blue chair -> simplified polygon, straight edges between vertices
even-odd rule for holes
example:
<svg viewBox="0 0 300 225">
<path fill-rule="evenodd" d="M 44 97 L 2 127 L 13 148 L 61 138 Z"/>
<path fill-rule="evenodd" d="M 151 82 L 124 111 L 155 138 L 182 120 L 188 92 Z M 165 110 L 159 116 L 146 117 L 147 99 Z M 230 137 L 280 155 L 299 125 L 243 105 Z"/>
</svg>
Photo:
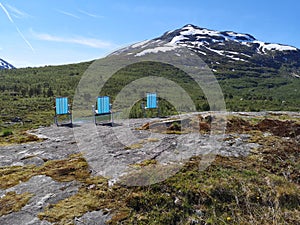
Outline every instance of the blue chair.
<svg viewBox="0 0 300 225">
<path fill-rule="evenodd" d="M 94 121 L 96 125 L 100 123 L 97 123 L 97 116 L 103 116 L 108 115 L 110 116 L 110 120 L 111 126 L 113 123 L 113 114 L 111 109 L 110 98 L 109 96 L 98 96 L 96 102 L 96 106 L 97 107 L 93 106 L 94 117 Z M 103 122 L 102 124 L 104 124 Z"/>
<path fill-rule="evenodd" d="M 159 111 L 159 108 L 157 94 L 155 93 L 147 93 L 146 96 L 146 107 L 144 107 L 144 103 L 141 104 L 142 109 L 144 113 L 144 117 L 146 117 L 146 113 L 145 110 L 148 109 L 157 109 L 157 114 L 158 118 L 160 113 Z"/>
<path fill-rule="evenodd" d="M 66 97 L 56 97 L 55 100 L 55 114 L 54 121 L 57 126 L 62 125 L 72 125 L 72 114 L 70 108 L 70 106 L 68 102 L 68 98 Z M 60 123 L 59 125 L 58 118 L 60 116 L 64 116 L 62 115 L 67 115 L 68 117 L 68 122 L 66 123 Z"/>
<path fill-rule="evenodd" d="M 155 93 L 147 93 L 147 96 L 146 109 L 156 109 L 157 107 L 157 94 Z"/>
</svg>

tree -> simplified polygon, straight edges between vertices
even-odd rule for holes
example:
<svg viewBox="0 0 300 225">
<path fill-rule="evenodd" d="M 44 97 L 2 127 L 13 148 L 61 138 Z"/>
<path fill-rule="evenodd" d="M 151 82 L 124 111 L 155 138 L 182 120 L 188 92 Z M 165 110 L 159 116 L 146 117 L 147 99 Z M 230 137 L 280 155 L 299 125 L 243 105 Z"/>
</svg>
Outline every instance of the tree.
<svg viewBox="0 0 300 225">
<path fill-rule="evenodd" d="M 204 103 L 202 106 L 202 110 L 205 111 L 209 111 L 210 109 L 210 107 L 208 103 Z"/>
<path fill-rule="evenodd" d="M 47 93 L 47 97 L 51 97 L 54 96 L 53 89 L 52 91 L 51 85 L 48 89 Z"/>
<path fill-rule="evenodd" d="M 29 90 L 29 94 L 28 92 L 30 99 L 32 97 L 34 93 L 34 90 L 35 89 L 31 88 Z"/>
</svg>

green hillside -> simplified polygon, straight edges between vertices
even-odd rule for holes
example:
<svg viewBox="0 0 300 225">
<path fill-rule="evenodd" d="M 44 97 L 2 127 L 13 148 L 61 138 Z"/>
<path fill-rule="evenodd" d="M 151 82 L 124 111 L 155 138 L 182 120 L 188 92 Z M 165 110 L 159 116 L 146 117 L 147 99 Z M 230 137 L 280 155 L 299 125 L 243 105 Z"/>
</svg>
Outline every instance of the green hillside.
<svg viewBox="0 0 300 225">
<path fill-rule="evenodd" d="M 66 96 L 70 97 L 71 101 L 81 77 L 92 62 L 85 62 L 85 63 L 57 66 L 49 66 L 37 68 L 28 68 L 5 70 L 0 70 L 0 97 L 1 101 L 0 112 L 0 124 L 3 136 L 4 131 L 11 130 L 24 130 L 37 127 L 41 125 L 49 125 L 53 123 L 54 109 L 54 96 Z M 218 71 L 215 74 L 223 91 L 227 109 L 229 111 L 255 111 L 274 110 L 299 111 L 300 101 L 299 95 L 300 79 L 291 77 L 283 71 L 279 74 L 270 72 L 267 68 L 262 67 L 260 73 L 253 74 L 250 70 L 249 75 L 246 71 L 241 65 L 241 70 L 232 71 L 225 67 L 223 71 Z M 203 93 L 193 80 L 180 70 L 169 65 L 151 62 L 145 62 L 128 66 L 115 74 L 110 79 L 105 85 L 101 93 L 112 96 L 112 100 L 117 95 L 124 86 L 141 77 L 154 76 L 164 77 L 177 83 L 190 95 L 195 104 L 198 111 L 206 111 L 215 106 L 209 106 Z M 170 104 L 161 99 L 160 104 L 162 113 L 165 115 L 176 113 Z M 143 115 L 140 108 L 140 104 L 136 104 L 131 111 L 131 117 L 138 117 Z M 13 121 L 22 120 L 23 123 Z M 87 95 L 86 98 L 92 97 Z"/>
</svg>

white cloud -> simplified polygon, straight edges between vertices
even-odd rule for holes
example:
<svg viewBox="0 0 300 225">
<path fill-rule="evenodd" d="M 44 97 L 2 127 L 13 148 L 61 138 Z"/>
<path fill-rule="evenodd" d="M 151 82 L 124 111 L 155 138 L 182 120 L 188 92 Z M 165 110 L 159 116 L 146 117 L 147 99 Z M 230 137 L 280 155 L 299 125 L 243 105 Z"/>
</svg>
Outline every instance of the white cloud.
<svg viewBox="0 0 300 225">
<path fill-rule="evenodd" d="M 20 10 L 15 7 L 12 6 L 8 4 L 6 4 L 6 6 L 11 12 L 14 17 L 19 18 L 23 18 L 30 17 L 30 15 Z"/>
<path fill-rule="evenodd" d="M 103 18 L 103 16 L 100 16 L 86 11 L 82 10 L 78 10 L 79 12 L 90 17 L 97 18 Z"/>
<path fill-rule="evenodd" d="M 30 42 L 28 41 L 18 27 L 15 23 L 11 16 L 10 15 L 10 14 L 4 6 L 4 4 L 3 6 L 1 2 L 0 4 L 0 8 L 2 8 L 2 9 L 8 18 L 9 20 L 15 27 L 20 36 L 32 51 L 34 52 L 34 49 Z"/>
<path fill-rule="evenodd" d="M 116 45 L 108 41 L 105 41 L 98 39 L 83 37 L 71 37 L 73 38 L 63 37 L 57 36 L 45 33 L 37 33 L 33 31 L 32 32 L 33 36 L 38 39 L 41 40 L 46 41 L 59 42 L 63 43 L 76 44 L 82 45 L 94 48 L 105 49 L 111 49 L 116 47 Z"/>
<path fill-rule="evenodd" d="M 16 27 L 17 31 L 21 37 L 28 46 L 34 53 L 35 51 L 33 47 L 30 42 L 26 39 L 22 32 L 21 32 L 17 26 Z"/>
<path fill-rule="evenodd" d="M 1 2 L 0 5 L 0 6 L 10 21 L 10 22 L 14 24 L 14 22 L 6 8 L 5 9 L 4 4 L 3 6 Z"/>
<path fill-rule="evenodd" d="M 58 12 L 67 16 L 72 17 L 78 19 L 80 19 L 80 17 L 72 13 L 61 10 L 55 10 Z"/>
</svg>

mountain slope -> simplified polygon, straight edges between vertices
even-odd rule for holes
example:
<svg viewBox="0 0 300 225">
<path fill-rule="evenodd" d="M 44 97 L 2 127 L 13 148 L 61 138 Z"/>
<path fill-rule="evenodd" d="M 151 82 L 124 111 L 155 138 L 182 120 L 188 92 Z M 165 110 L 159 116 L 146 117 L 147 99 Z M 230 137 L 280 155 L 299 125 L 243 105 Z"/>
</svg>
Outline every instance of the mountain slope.
<svg viewBox="0 0 300 225">
<path fill-rule="evenodd" d="M 198 55 L 210 68 L 219 82 L 223 92 L 227 109 L 234 111 L 251 111 L 274 110 L 299 110 L 300 100 L 300 50 L 292 46 L 280 44 L 263 42 L 258 40 L 253 36 L 249 34 L 244 34 L 231 31 L 218 31 L 202 28 L 188 24 L 181 28 L 171 31 L 166 32 L 161 36 L 153 39 L 139 42 L 115 52 L 111 55 L 122 55 L 126 56 L 132 54 L 137 57 L 160 52 L 169 52 L 172 54 L 177 54 L 170 52 L 179 46 L 186 47 Z M 138 70 L 149 71 L 153 70 L 142 65 Z M 196 93 L 193 93 L 195 98 L 205 98 Z M 205 110 L 204 104 L 197 110 Z M 177 76 L 175 71 L 169 76 Z M 128 74 L 125 73 L 123 77 L 127 79 Z M 159 64 L 154 67 L 161 67 Z M 203 104 L 199 101 L 199 105 Z"/>
<path fill-rule="evenodd" d="M 255 39 L 252 35 L 233 32 L 231 31 L 218 31 L 202 28 L 189 24 L 177 30 L 167 32 L 160 37 L 147 41 L 142 42 L 131 46 L 131 48 L 139 48 L 145 53 L 150 51 L 148 47 L 154 44 L 159 45 L 160 42 L 167 46 L 185 46 L 199 55 L 217 75 L 228 78 L 232 73 L 234 77 L 246 75 L 243 72 L 253 72 L 252 76 L 258 76 L 265 73 L 279 74 L 283 70 L 291 76 L 298 77 L 299 79 L 300 57 L 300 50 L 292 46 L 272 43 L 266 43 Z M 237 72 L 231 73 L 235 71 L 240 71 L 240 75 Z"/>
<path fill-rule="evenodd" d="M 11 69 L 16 68 L 14 66 L 4 60 L 0 58 L 0 69 Z"/>
</svg>

